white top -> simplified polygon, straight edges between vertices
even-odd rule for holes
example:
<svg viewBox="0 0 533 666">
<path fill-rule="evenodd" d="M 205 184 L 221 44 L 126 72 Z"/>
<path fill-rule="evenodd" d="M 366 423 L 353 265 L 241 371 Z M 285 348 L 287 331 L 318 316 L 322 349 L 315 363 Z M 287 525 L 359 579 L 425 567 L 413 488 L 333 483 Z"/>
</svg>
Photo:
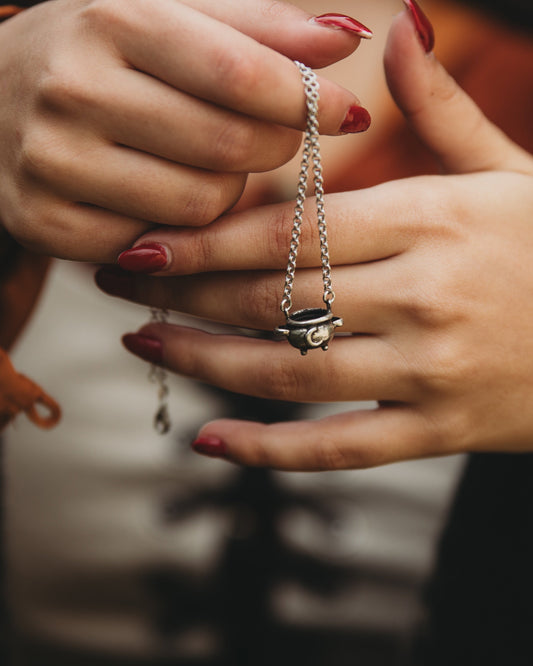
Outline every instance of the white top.
<svg viewBox="0 0 533 666">
<path fill-rule="evenodd" d="M 190 452 L 189 445 L 202 422 L 224 415 L 224 405 L 211 391 L 188 379 L 170 377 L 170 409 L 175 427 L 166 437 L 155 434 L 151 422 L 157 401 L 156 387 L 147 380 L 148 366 L 121 348 L 120 335 L 134 331 L 149 318 L 147 309 L 105 296 L 95 287 L 87 268 L 66 262 L 56 262 L 34 317 L 12 356 L 17 367 L 40 383 L 62 404 L 64 415 L 60 426 L 50 431 L 40 431 L 21 417 L 6 431 L 6 504 L 8 575 L 12 616 L 22 639 L 29 638 L 54 644 L 150 657 L 157 652 L 158 640 L 148 610 L 155 602 L 145 584 L 146 574 L 165 565 L 186 576 L 207 577 L 218 564 L 234 531 L 234 509 L 215 500 L 194 507 L 170 524 L 161 519 L 163 505 L 168 499 L 189 501 L 208 491 L 227 490 L 240 475 L 240 469 L 224 462 L 203 458 Z M 332 512 L 326 516 L 307 504 L 293 504 L 279 515 L 278 527 L 287 548 L 320 564 L 332 563 L 355 571 L 359 575 L 328 597 L 297 580 L 280 581 L 271 591 L 271 603 L 282 622 L 298 627 L 344 626 L 401 635 L 410 633 L 420 614 L 419 590 L 432 565 L 435 544 L 463 463 L 461 456 L 397 464 L 373 470 L 306 474 L 276 473 L 278 485 Z M 177 655 L 209 649 L 209 629 L 199 621 L 198 627 L 175 633 L 173 644 Z M 355 406 L 346 405 L 307 407 L 310 418 Z"/>
</svg>

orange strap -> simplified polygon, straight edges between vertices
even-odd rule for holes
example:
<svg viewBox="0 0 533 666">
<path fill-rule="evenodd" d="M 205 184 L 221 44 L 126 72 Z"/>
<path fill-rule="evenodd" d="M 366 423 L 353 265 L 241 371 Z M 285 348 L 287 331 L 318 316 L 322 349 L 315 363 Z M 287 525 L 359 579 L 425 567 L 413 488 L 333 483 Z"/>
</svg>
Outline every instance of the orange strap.
<svg viewBox="0 0 533 666">
<path fill-rule="evenodd" d="M 5 5 L 0 7 L 0 22 L 9 18 L 21 12 L 24 8 L 19 7 L 15 5 Z"/>
<path fill-rule="evenodd" d="M 0 348 L 0 428 L 6 425 L 20 412 L 24 412 L 32 422 L 43 428 L 50 428 L 57 424 L 62 414 L 59 405 L 36 384 L 28 378 L 16 371 L 11 362 L 6 352 Z M 12 17 L 21 12 L 25 9 L 14 5 L 2 5 L 0 9 L 0 22 Z M 44 409 L 44 414 L 39 411 L 39 406 Z"/>
<path fill-rule="evenodd" d="M 24 412 L 33 423 L 42 428 L 51 428 L 57 424 L 61 416 L 61 411 L 57 402 L 44 392 L 42 388 L 25 376 L 17 372 L 11 362 L 8 355 L 4 350 L 0 349 L 0 427 L 7 425 L 20 412 Z"/>
</svg>

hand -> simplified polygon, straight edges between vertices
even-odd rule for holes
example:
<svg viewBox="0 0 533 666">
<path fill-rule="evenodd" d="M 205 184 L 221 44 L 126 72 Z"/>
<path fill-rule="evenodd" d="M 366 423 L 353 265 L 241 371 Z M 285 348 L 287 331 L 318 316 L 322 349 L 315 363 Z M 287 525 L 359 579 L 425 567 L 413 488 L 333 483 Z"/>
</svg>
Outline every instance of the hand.
<svg viewBox="0 0 533 666">
<path fill-rule="evenodd" d="M 323 420 L 266 425 L 224 419 L 208 424 L 200 432 L 196 450 L 248 465 L 264 465 L 282 469 L 309 470 L 368 467 L 404 459 L 480 450 L 524 451 L 533 449 L 533 233 L 533 159 L 490 124 L 433 57 L 421 49 L 408 16 L 402 15 L 393 24 L 386 55 L 387 74 L 395 99 L 422 140 L 438 155 L 451 175 L 416 178 L 392 182 L 366 190 L 328 196 L 326 203 L 336 299 L 333 313 L 343 316 L 345 337 L 335 338 L 326 354 L 317 349 L 304 357 L 286 343 L 209 334 L 186 328 L 151 325 L 124 339 L 129 349 L 172 370 L 230 390 L 268 398 L 301 401 L 379 401 L 378 409 L 343 413 Z M 277 205 L 224 217 L 208 228 L 149 234 L 138 243 L 157 242 L 168 249 L 169 262 L 163 275 L 198 273 L 174 278 L 100 274 L 100 283 L 109 291 L 135 300 L 241 326 L 270 330 L 283 321 L 279 312 L 292 218 L 292 206 Z M 296 275 L 296 309 L 320 304 L 321 278 L 317 265 L 318 241 L 314 221 L 305 219 L 298 265 L 308 268 Z"/>
<path fill-rule="evenodd" d="M 289 5 L 261 0 L 250 0 L 244 9 L 241 0 L 201 0 L 197 1 L 59 0 L 46 2 L 3 23 L 0 28 L 0 82 L 3 100 L 0 109 L 0 219 L 9 233 L 27 248 L 64 258 L 113 263 L 117 254 L 154 225 L 203 226 L 216 218 L 239 198 L 248 172 L 271 169 L 292 158 L 298 147 L 306 116 L 300 74 L 290 59 L 297 58 L 319 67 L 343 58 L 356 48 L 361 38 L 352 30 L 334 30 L 309 20 L 309 15 Z M 323 79 L 321 125 L 325 133 L 337 134 L 353 106 L 359 104 L 353 94 Z"/>
</svg>

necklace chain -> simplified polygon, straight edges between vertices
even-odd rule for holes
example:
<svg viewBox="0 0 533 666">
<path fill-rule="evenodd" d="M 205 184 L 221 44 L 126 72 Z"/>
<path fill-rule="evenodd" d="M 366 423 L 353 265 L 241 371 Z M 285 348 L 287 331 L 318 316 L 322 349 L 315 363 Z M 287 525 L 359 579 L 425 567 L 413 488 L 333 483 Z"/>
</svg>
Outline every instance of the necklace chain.
<svg viewBox="0 0 533 666">
<path fill-rule="evenodd" d="M 324 201 L 324 190 L 319 137 L 318 113 L 319 93 L 319 84 L 316 74 L 309 68 L 300 62 L 295 61 L 303 79 L 307 110 L 307 121 L 294 215 L 288 262 L 286 273 L 284 291 L 280 308 L 287 317 L 292 306 L 292 294 L 296 269 L 296 262 L 299 248 L 305 201 L 306 199 L 309 170 L 311 165 L 312 170 L 319 235 L 323 285 L 324 286 L 323 299 L 329 310 L 335 298 L 332 285 Z"/>
<path fill-rule="evenodd" d="M 167 373 L 165 369 L 152 363 L 149 373 L 149 380 L 158 385 L 158 407 L 154 416 L 154 428 L 160 434 L 166 434 L 171 429 L 171 422 L 168 409 L 167 399 L 169 392 L 167 381 Z M 151 308 L 151 322 L 158 323 L 167 323 L 168 317 L 168 311 L 165 309 Z"/>
</svg>

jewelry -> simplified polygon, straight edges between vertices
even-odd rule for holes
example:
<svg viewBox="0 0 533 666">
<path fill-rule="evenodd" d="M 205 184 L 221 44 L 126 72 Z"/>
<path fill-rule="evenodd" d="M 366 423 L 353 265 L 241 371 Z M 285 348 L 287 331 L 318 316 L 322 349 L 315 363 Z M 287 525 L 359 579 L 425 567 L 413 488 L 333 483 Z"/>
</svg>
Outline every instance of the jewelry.
<svg viewBox="0 0 533 666">
<path fill-rule="evenodd" d="M 162 435 L 168 433 L 171 427 L 171 422 L 168 410 L 167 397 L 169 393 L 169 389 L 167 383 L 167 372 L 161 367 L 152 363 L 149 373 L 149 380 L 158 385 L 158 398 L 159 404 L 153 419 L 153 424 L 156 431 Z M 168 315 L 168 311 L 164 309 L 151 308 L 151 322 L 158 323 L 167 323 Z"/>
<path fill-rule="evenodd" d="M 295 61 L 303 79 L 307 110 L 307 121 L 294 216 L 289 255 L 283 295 L 280 308 L 286 317 L 286 325 L 277 327 L 275 333 L 285 336 L 291 345 L 299 349 L 302 355 L 306 355 L 309 349 L 321 348 L 326 351 L 334 335 L 335 328 L 343 325 L 343 319 L 333 316 L 331 309 L 335 296 L 332 286 L 324 202 L 324 193 L 318 122 L 319 83 L 316 74 L 304 64 Z M 296 268 L 296 261 L 300 242 L 301 228 L 307 189 L 309 167 L 311 162 L 318 223 L 323 284 L 323 298 L 326 308 L 309 308 L 297 311 L 291 315 L 292 293 Z"/>
</svg>

